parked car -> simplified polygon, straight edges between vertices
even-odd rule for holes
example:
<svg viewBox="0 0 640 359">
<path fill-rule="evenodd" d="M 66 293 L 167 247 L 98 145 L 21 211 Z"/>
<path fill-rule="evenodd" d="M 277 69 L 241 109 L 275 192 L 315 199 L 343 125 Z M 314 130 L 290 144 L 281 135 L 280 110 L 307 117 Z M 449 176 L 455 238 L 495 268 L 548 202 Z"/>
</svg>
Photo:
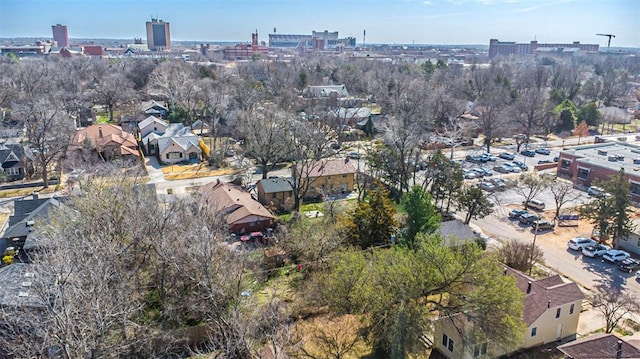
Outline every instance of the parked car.
<svg viewBox="0 0 640 359">
<path fill-rule="evenodd" d="M 497 159 L 497 157 L 491 154 L 487 153 L 484 153 L 480 156 L 482 157 L 488 161 L 495 162 Z"/>
<path fill-rule="evenodd" d="M 491 192 L 495 191 L 496 188 L 492 183 L 488 182 L 482 182 L 478 183 L 478 185 L 480 188 L 486 191 Z"/>
<path fill-rule="evenodd" d="M 545 160 L 540 160 L 539 159 L 538 164 L 548 164 L 553 163 L 552 161 L 548 159 L 543 159 Z"/>
<path fill-rule="evenodd" d="M 465 157 L 466 161 L 474 163 L 485 163 L 489 160 L 488 159 L 482 156 L 478 155 L 468 155 Z"/>
<path fill-rule="evenodd" d="M 543 220 L 537 220 L 532 223 L 532 227 L 534 231 L 538 231 L 538 232 L 546 230 L 553 229 L 555 225 L 554 223 L 549 221 Z"/>
<path fill-rule="evenodd" d="M 558 162 L 559 158 L 560 157 L 556 156 L 553 158 L 553 162 Z"/>
<path fill-rule="evenodd" d="M 347 154 L 347 157 L 351 159 L 355 159 L 357 160 L 361 158 L 361 154 L 360 153 L 356 151 L 352 151 Z"/>
<path fill-rule="evenodd" d="M 524 150 L 519 153 L 527 157 L 534 157 L 536 153 L 534 151 L 530 150 Z"/>
<path fill-rule="evenodd" d="M 498 178 L 492 178 L 488 180 L 496 187 L 496 188 L 501 190 L 506 189 L 507 185 L 506 181 L 504 179 Z"/>
<path fill-rule="evenodd" d="M 466 179 L 474 179 L 478 177 L 476 173 L 472 171 L 466 170 L 463 173 L 463 178 Z"/>
<path fill-rule="evenodd" d="M 514 164 L 520 168 L 521 170 L 526 171 L 528 170 L 528 166 L 523 162 L 519 161 L 513 161 L 513 165 Z"/>
<path fill-rule="evenodd" d="M 536 153 L 544 155 L 548 155 L 550 154 L 550 150 L 545 148 L 539 148 L 535 150 L 535 154 Z"/>
<path fill-rule="evenodd" d="M 592 239 L 584 237 L 575 237 L 577 238 L 570 239 L 567 244 L 568 244 L 568 248 L 574 250 L 581 250 L 584 248 L 588 246 L 592 246 L 596 244 L 596 242 Z"/>
<path fill-rule="evenodd" d="M 640 269 L 640 261 L 632 258 L 628 258 L 618 262 L 617 265 L 618 269 L 630 273 L 636 270 Z"/>
<path fill-rule="evenodd" d="M 530 213 L 526 210 L 519 209 L 515 209 L 509 212 L 509 218 L 514 219 L 519 219 L 522 215 Z"/>
<path fill-rule="evenodd" d="M 500 154 L 499 154 L 498 158 L 499 157 L 503 159 L 509 160 L 513 160 L 515 159 L 515 155 L 511 153 L 507 152 L 505 152 Z"/>
<path fill-rule="evenodd" d="M 511 171 L 509 167 L 502 165 L 501 166 L 497 166 L 493 167 L 493 170 L 500 173 L 511 173 Z"/>
<path fill-rule="evenodd" d="M 483 167 L 482 167 L 480 168 L 479 168 L 482 172 L 484 176 L 491 176 L 493 175 L 493 171 L 491 169 Z"/>
<path fill-rule="evenodd" d="M 612 249 L 608 246 L 603 244 L 594 244 L 596 245 L 591 245 L 586 247 L 582 249 L 582 253 L 584 256 L 591 257 L 598 257 L 603 255 L 608 251 Z"/>
<path fill-rule="evenodd" d="M 508 162 L 502 165 L 507 168 L 508 168 L 509 172 L 512 173 L 521 173 L 521 168 L 516 165 Z"/>
<path fill-rule="evenodd" d="M 604 196 L 605 194 L 605 193 L 604 189 L 594 186 L 590 186 L 587 191 L 588 195 L 599 198 Z"/>
<path fill-rule="evenodd" d="M 532 213 L 528 213 L 521 215 L 519 218 L 519 222 L 522 224 L 530 225 L 530 224 L 541 219 L 540 216 Z"/>
<path fill-rule="evenodd" d="M 526 203 L 526 207 L 532 208 L 538 210 L 544 210 L 545 206 L 545 203 L 539 200 L 535 199 L 531 199 Z M 523 204 L 525 204 L 524 201 Z"/>
<path fill-rule="evenodd" d="M 613 249 L 608 251 L 603 255 L 603 259 L 604 259 L 612 263 L 616 263 L 620 261 L 622 261 L 630 257 L 630 254 L 626 252 L 621 250 L 617 250 Z"/>
</svg>

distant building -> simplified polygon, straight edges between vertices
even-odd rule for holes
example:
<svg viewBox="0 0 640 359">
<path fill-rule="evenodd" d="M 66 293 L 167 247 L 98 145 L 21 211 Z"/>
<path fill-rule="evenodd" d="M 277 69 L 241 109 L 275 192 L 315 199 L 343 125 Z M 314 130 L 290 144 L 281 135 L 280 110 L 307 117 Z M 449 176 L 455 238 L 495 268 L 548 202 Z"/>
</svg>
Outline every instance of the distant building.
<svg viewBox="0 0 640 359">
<path fill-rule="evenodd" d="M 170 31 L 170 27 L 169 23 L 162 20 L 157 19 L 153 19 L 149 22 L 146 22 L 147 42 L 148 49 L 153 51 L 164 50 L 171 50 Z"/>
<path fill-rule="evenodd" d="M 549 43 L 551 44 L 539 43 L 536 41 L 531 41 L 530 43 L 502 42 L 496 39 L 491 39 L 489 47 L 489 58 L 493 58 L 499 55 L 503 56 L 516 55 L 531 55 L 540 49 L 575 49 L 586 52 L 599 52 L 599 45 L 595 44 L 582 44 L 578 41 L 574 41 L 573 43 Z"/>
<path fill-rule="evenodd" d="M 307 47 L 311 47 L 313 37 L 312 35 L 290 34 L 277 34 L 269 34 L 269 42 L 268 46 L 272 48 L 290 48 Z"/>
<path fill-rule="evenodd" d="M 312 49 L 320 51 L 338 49 L 348 47 L 354 48 L 356 44 L 356 40 L 354 37 L 340 38 L 338 31 L 332 32 L 325 30 L 323 31 L 312 31 L 312 35 L 298 34 L 269 34 L 269 41 L 268 46 L 271 48 L 299 48 Z"/>
<path fill-rule="evenodd" d="M 67 26 L 59 24 L 57 24 L 52 26 L 53 41 L 57 42 L 57 47 L 68 47 L 70 44 L 68 34 Z"/>
<path fill-rule="evenodd" d="M 223 50 L 224 55 L 225 59 L 231 60 L 235 60 L 250 59 L 255 55 L 267 55 L 269 50 L 268 48 L 258 43 L 258 33 L 256 29 L 256 33 L 252 33 L 252 44 L 238 44 L 232 47 L 228 47 Z"/>
</svg>

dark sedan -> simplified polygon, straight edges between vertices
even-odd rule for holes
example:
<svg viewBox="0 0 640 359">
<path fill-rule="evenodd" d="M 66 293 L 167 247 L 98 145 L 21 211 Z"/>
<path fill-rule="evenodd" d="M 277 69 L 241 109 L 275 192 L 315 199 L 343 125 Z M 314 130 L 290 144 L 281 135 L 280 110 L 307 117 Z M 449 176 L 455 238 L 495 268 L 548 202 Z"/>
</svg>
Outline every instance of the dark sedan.
<svg viewBox="0 0 640 359">
<path fill-rule="evenodd" d="M 536 153 L 534 151 L 530 150 L 524 150 L 520 152 L 520 154 L 528 157 L 534 157 Z"/>
<path fill-rule="evenodd" d="M 618 262 L 617 265 L 618 269 L 630 273 L 636 270 L 640 269 L 640 261 L 632 258 L 628 258 L 626 259 Z"/>
</svg>

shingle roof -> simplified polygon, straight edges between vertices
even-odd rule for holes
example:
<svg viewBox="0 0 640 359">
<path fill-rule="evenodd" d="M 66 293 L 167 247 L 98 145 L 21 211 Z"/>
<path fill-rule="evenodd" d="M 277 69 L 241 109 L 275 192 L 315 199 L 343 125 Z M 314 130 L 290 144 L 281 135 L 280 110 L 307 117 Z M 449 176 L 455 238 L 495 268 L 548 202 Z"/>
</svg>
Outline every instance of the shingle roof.
<svg viewBox="0 0 640 359">
<path fill-rule="evenodd" d="M 19 306 L 38 307 L 43 306 L 42 301 L 37 297 L 32 289 L 32 283 L 35 275 L 30 264 L 20 263 L 16 263 L 0 268 L 0 307 L 13 306 Z"/>
<path fill-rule="evenodd" d="M 347 158 L 345 159 L 329 160 L 320 162 L 314 166 L 313 170 L 309 173 L 309 177 L 316 177 L 338 175 L 347 174 L 356 172 L 356 168 L 353 163 Z M 298 170 L 301 168 L 298 166 Z"/>
<path fill-rule="evenodd" d="M 324 85 L 322 86 L 308 86 L 305 92 L 309 95 L 313 97 L 329 97 L 333 92 L 339 97 L 348 97 L 349 95 L 345 85 Z"/>
<path fill-rule="evenodd" d="M 523 313 L 524 317 L 523 319 L 527 326 L 531 325 L 534 322 L 544 313 L 549 309 L 569 303 L 584 299 L 585 296 L 576 284 L 572 282 L 564 282 L 561 277 L 557 275 L 546 278 L 540 280 L 536 280 L 512 268 L 506 267 L 507 274 L 513 275 L 516 279 L 516 284 L 520 290 L 526 295 L 525 300 Z M 527 294 L 529 283 L 531 283 L 531 290 Z"/>
<path fill-rule="evenodd" d="M 456 219 L 454 220 L 446 221 L 441 223 L 437 231 L 445 240 L 446 245 L 450 246 L 454 244 L 458 244 L 463 243 L 467 241 L 473 241 L 477 236 L 471 229 L 468 225 L 466 225 L 461 221 Z"/>
<path fill-rule="evenodd" d="M 227 223 L 231 224 L 248 216 L 257 216 L 270 219 L 276 219 L 262 204 L 252 198 L 251 194 L 245 191 L 239 187 L 229 183 L 217 181 L 201 186 L 201 191 L 210 210 L 216 214 L 221 214 L 226 216 Z"/>
<path fill-rule="evenodd" d="M 605 359 L 616 358 L 619 340 L 621 343 L 621 358 L 626 359 L 636 359 L 640 358 L 640 348 L 630 343 L 611 334 L 597 334 L 558 346 L 557 348 L 569 358 L 578 359 Z"/>
<path fill-rule="evenodd" d="M 129 155 L 140 156 L 136 149 L 137 147 L 137 142 L 133 134 L 125 131 L 119 126 L 108 124 L 96 124 L 77 131 L 69 150 L 81 148 L 86 138 L 90 138 L 95 146 L 100 147 L 109 145 L 112 146 L 120 146 L 120 154 L 123 155 L 131 154 Z"/>
<path fill-rule="evenodd" d="M 291 191 L 293 190 L 290 182 L 290 178 L 278 177 L 274 178 L 262 179 L 259 181 L 265 193 L 275 193 Z"/>
<path fill-rule="evenodd" d="M 2 166 L 2 168 L 10 168 L 20 164 L 20 161 L 24 156 L 23 144 L 18 144 L 6 143 L 0 146 L 0 163 Z"/>
<path fill-rule="evenodd" d="M 165 126 L 167 126 L 167 123 L 160 119 L 154 116 L 149 116 L 142 121 L 138 123 L 138 125 L 139 129 L 143 129 L 155 122 L 157 122 Z"/>
<path fill-rule="evenodd" d="M 167 148 L 173 144 L 178 145 L 182 150 L 186 151 L 192 146 L 196 148 L 197 152 L 200 152 L 201 150 L 199 146 L 198 139 L 196 135 L 186 135 L 188 136 L 174 137 L 165 137 L 163 136 L 158 138 L 158 148 L 160 153 L 163 153 Z"/>
<path fill-rule="evenodd" d="M 40 202 L 40 205 L 29 213 L 29 214 L 18 222 L 6 229 L 2 237 L 5 238 L 14 238 L 27 237 L 32 233 L 32 229 L 28 222 L 36 220 L 36 219 L 45 217 L 50 209 L 54 206 L 58 206 L 60 205 L 59 201 L 55 198 L 48 198 L 43 201 L 45 202 Z M 19 200 L 14 203 L 20 202 Z"/>
</svg>

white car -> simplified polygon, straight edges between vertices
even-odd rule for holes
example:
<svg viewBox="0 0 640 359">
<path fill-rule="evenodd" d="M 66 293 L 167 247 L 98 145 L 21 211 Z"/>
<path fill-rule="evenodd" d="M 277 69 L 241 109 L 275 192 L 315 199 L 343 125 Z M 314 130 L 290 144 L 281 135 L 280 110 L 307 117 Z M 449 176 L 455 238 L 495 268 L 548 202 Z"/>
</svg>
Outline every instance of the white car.
<svg viewBox="0 0 640 359">
<path fill-rule="evenodd" d="M 630 257 L 630 254 L 624 251 L 620 250 L 608 250 L 603 256 L 604 259 L 612 263 L 615 263 L 626 259 Z"/>
<path fill-rule="evenodd" d="M 570 239 L 567 244 L 568 244 L 568 248 L 572 249 L 573 250 L 581 250 L 586 247 L 589 246 L 595 245 L 597 243 L 592 239 L 584 237 L 575 237 L 577 238 Z"/>
<path fill-rule="evenodd" d="M 584 256 L 591 257 L 598 257 L 603 255 L 607 253 L 607 251 L 611 250 L 611 247 L 608 246 L 603 244 L 594 244 L 596 245 L 591 245 L 586 247 L 582 249 L 582 253 Z"/>
<path fill-rule="evenodd" d="M 640 280 L 640 269 L 637 273 L 636 271 L 636 278 L 639 282 Z"/>
</svg>

